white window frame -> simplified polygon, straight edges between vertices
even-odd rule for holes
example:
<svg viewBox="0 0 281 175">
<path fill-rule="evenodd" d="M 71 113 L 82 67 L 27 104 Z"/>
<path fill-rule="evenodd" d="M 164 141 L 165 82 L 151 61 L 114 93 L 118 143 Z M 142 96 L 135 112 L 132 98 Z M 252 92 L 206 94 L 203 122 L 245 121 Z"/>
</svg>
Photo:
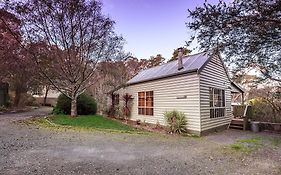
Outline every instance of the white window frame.
<svg viewBox="0 0 281 175">
<path fill-rule="evenodd" d="M 210 118 L 212 119 L 224 117 L 226 116 L 226 102 L 225 93 L 225 89 L 222 89 L 214 87 L 209 87 L 209 104 Z M 218 90 L 220 95 L 221 95 L 221 104 L 222 102 L 221 106 L 215 106 L 214 102 L 215 100 L 215 90 Z M 215 112 L 218 111 L 220 109 L 224 109 L 222 114 L 221 116 L 220 112 Z M 210 91 L 212 91 L 212 99 L 210 99 L 211 97 Z M 215 115 L 218 113 L 218 116 Z M 212 112 L 213 110 L 213 114 L 212 116 Z M 211 103 L 212 100 L 212 105 Z"/>
<path fill-rule="evenodd" d="M 139 92 L 138 93 L 138 115 L 154 116 L 154 91 L 141 91 Z M 153 101 L 152 99 L 152 103 L 153 105 L 151 107 L 146 105 L 147 101 L 147 97 L 148 99 L 147 94 L 147 92 L 152 92 L 152 96 L 148 96 L 150 97 L 152 97 Z M 144 106 L 139 106 L 139 93 L 144 93 Z M 152 109 L 152 114 L 147 114 L 146 110 L 148 109 Z M 141 109 L 139 108 L 144 109 L 144 114 L 140 114 L 139 110 Z"/>
</svg>

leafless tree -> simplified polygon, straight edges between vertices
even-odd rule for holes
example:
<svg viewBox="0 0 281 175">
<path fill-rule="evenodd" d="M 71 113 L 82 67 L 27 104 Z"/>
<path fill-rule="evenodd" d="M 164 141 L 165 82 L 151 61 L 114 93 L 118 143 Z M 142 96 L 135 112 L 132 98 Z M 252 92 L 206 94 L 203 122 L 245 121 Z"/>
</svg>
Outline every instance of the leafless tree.
<svg viewBox="0 0 281 175">
<path fill-rule="evenodd" d="M 42 42 L 43 44 L 31 53 L 32 58 L 38 67 L 39 72 L 50 81 L 51 85 L 71 99 L 71 116 L 77 116 L 77 97 L 81 94 L 91 85 L 97 81 L 95 74 L 96 69 L 99 62 L 110 59 L 117 59 L 121 57 L 123 45 L 123 39 L 113 31 L 115 22 L 101 13 L 102 5 L 98 0 L 89 1 L 85 0 L 27 0 L 8 5 L 10 10 L 13 11 L 22 22 L 23 35 L 25 42 L 29 44 Z"/>
</svg>

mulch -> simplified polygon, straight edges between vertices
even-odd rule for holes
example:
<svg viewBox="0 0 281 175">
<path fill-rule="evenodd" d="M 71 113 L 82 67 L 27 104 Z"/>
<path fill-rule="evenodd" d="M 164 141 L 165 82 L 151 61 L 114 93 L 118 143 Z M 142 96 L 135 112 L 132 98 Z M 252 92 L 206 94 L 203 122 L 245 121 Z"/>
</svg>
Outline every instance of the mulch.
<svg viewBox="0 0 281 175">
<path fill-rule="evenodd" d="M 164 134 L 169 134 L 168 129 L 168 128 L 162 125 L 158 124 L 154 124 L 146 123 L 139 121 L 128 120 L 112 117 L 110 117 L 111 119 L 122 122 L 124 124 L 136 129 L 144 130 L 148 131 L 153 132 Z"/>
</svg>

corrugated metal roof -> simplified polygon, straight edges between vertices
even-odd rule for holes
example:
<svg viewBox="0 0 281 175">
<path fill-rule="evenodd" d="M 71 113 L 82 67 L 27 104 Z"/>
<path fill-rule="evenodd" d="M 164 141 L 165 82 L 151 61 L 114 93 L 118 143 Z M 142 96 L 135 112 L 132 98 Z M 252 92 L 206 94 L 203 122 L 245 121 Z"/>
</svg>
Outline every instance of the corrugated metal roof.
<svg viewBox="0 0 281 175">
<path fill-rule="evenodd" d="M 177 60 L 173 61 L 154 67 L 144 70 L 138 73 L 137 75 L 127 82 L 127 84 L 133 84 L 141 82 L 148 81 L 156 79 L 163 78 L 180 74 L 184 73 L 197 71 L 201 69 L 209 59 L 209 55 L 205 52 L 201 53 L 200 53 L 183 57 L 183 69 L 179 70 L 178 69 L 178 62 Z"/>
</svg>

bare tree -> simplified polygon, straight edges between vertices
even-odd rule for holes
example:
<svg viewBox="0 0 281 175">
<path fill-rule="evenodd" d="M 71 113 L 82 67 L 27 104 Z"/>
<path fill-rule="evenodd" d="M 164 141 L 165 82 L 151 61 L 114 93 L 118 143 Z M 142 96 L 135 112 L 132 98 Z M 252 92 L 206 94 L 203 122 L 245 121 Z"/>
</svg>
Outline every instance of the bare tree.
<svg viewBox="0 0 281 175">
<path fill-rule="evenodd" d="M 115 22 L 109 18 L 103 15 L 101 11 L 102 5 L 100 1 L 72 0 L 28 0 L 13 4 L 9 4 L 11 10 L 15 12 L 22 23 L 23 35 L 27 44 L 42 42 L 46 44 L 36 48 L 36 52 L 31 52 L 32 59 L 37 65 L 40 73 L 45 76 L 56 89 L 67 96 L 71 99 L 71 116 L 77 116 L 77 97 L 81 94 L 92 84 L 96 82 L 95 71 L 99 62 L 108 59 L 117 59 L 121 54 L 123 43 L 123 39 L 114 33 L 113 28 Z"/>
</svg>

